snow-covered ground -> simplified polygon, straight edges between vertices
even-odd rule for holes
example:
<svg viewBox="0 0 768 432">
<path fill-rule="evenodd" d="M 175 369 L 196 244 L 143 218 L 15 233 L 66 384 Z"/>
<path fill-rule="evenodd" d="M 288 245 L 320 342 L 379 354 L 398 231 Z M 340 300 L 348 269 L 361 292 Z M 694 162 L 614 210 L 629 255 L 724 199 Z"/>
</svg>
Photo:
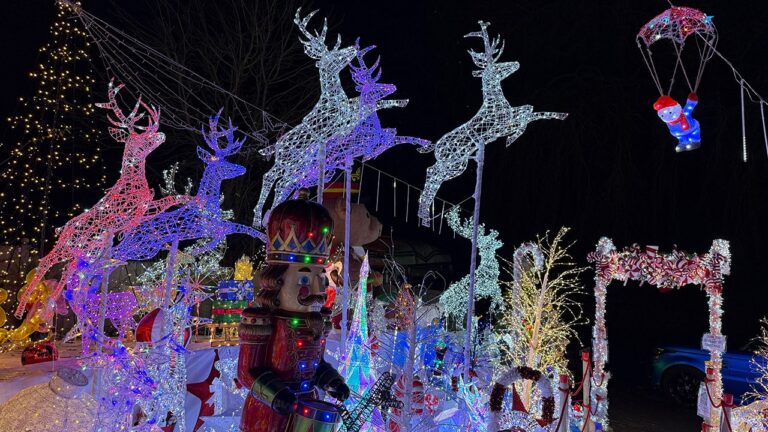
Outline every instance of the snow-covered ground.
<svg viewBox="0 0 768 432">
<path fill-rule="evenodd" d="M 78 367 L 77 362 L 77 357 L 80 352 L 80 343 L 75 344 L 70 343 L 66 344 L 57 344 L 59 351 L 59 359 L 55 362 L 47 362 L 24 366 L 21 363 L 21 351 L 13 351 L 0 354 L 0 403 L 3 403 L 22 389 L 35 385 L 46 382 L 51 378 L 53 371 L 63 366 L 74 367 Z"/>
</svg>

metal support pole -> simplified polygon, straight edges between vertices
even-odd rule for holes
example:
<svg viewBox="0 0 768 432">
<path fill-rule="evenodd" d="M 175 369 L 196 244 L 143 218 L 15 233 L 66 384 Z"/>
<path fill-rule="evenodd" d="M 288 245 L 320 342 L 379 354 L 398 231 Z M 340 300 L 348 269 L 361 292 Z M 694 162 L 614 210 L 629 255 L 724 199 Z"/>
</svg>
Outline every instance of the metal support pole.
<svg viewBox="0 0 768 432">
<path fill-rule="evenodd" d="M 474 208 L 472 221 L 473 225 L 472 230 L 470 264 L 467 307 L 466 325 L 464 345 L 464 379 L 469 382 L 471 365 L 471 353 L 473 328 L 474 302 L 475 274 L 477 265 L 477 243 L 479 224 L 481 196 L 482 182 L 482 177 L 484 162 L 484 144 L 479 144 L 475 159 L 477 163 L 476 183 L 474 194 Z"/>
</svg>

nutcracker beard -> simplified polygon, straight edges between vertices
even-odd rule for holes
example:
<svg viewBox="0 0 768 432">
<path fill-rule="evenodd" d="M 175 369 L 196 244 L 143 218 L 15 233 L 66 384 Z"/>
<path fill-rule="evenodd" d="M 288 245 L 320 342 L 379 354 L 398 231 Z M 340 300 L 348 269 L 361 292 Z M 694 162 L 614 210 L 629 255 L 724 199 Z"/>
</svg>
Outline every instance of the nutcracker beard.
<svg viewBox="0 0 768 432">
<path fill-rule="evenodd" d="M 305 264 L 279 264 L 267 266 L 260 279 L 261 290 L 257 296 L 258 307 L 244 310 L 239 328 L 240 340 L 240 351 L 238 363 L 238 381 L 250 389 L 244 405 L 240 428 L 246 432 L 284 432 L 288 424 L 290 415 L 302 401 L 317 400 L 319 388 L 337 399 L 344 400 L 349 396 L 349 390 L 339 374 L 324 359 L 326 337 L 330 329 L 330 310 L 320 307 L 325 301 L 325 289 L 327 282 L 322 266 L 313 266 Z"/>
</svg>

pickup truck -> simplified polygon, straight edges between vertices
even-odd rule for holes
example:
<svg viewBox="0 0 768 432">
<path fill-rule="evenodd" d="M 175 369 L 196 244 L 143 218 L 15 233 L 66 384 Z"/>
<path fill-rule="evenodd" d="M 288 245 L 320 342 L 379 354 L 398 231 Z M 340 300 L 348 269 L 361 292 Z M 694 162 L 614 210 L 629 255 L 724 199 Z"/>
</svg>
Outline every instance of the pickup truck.
<svg viewBox="0 0 768 432">
<path fill-rule="evenodd" d="M 695 405 L 699 387 L 705 376 L 705 361 L 710 359 L 710 353 L 702 349 L 676 345 L 668 345 L 656 349 L 653 365 L 652 378 L 654 386 L 659 387 L 676 402 L 683 405 Z M 737 351 L 723 353 L 723 361 L 722 376 L 724 392 L 733 394 L 735 403 L 740 404 L 745 393 L 749 392 L 756 383 L 757 375 L 752 364 L 753 359 L 758 361 L 751 352 L 751 343 Z"/>
</svg>

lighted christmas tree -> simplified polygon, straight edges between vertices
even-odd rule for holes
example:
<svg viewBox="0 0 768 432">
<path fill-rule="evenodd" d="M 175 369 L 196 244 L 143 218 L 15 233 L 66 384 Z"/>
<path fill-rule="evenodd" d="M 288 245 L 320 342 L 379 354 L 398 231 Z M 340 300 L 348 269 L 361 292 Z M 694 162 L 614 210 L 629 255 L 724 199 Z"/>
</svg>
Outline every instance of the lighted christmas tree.
<svg viewBox="0 0 768 432">
<path fill-rule="evenodd" d="M 361 266 L 358 299 L 357 306 L 353 315 L 352 324 L 346 345 L 351 349 L 345 360 L 342 374 L 346 377 L 346 382 L 352 392 L 360 394 L 375 380 L 372 375 L 373 367 L 368 341 L 367 309 L 366 305 L 367 289 L 367 280 L 369 271 L 368 256 L 366 255 Z"/>
<path fill-rule="evenodd" d="M 101 154 L 101 128 L 95 125 L 93 89 L 94 81 L 87 36 L 77 20 L 70 19 L 67 7 L 57 2 L 57 16 L 50 29 L 52 40 L 40 49 L 40 60 L 35 70 L 30 73 L 35 89 L 31 96 L 19 98 L 20 111 L 18 115 L 7 118 L 15 142 L 3 144 L 0 157 L 4 167 L 0 171 L 0 254 L 0 286 L 15 290 L 22 285 L 24 275 L 41 253 L 46 251 L 54 236 L 54 230 L 76 214 L 80 213 L 95 201 L 88 192 L 100 189 L 105 180 Z M 15 302 L 16 295 L 8 297 Z"/>
</svg>

